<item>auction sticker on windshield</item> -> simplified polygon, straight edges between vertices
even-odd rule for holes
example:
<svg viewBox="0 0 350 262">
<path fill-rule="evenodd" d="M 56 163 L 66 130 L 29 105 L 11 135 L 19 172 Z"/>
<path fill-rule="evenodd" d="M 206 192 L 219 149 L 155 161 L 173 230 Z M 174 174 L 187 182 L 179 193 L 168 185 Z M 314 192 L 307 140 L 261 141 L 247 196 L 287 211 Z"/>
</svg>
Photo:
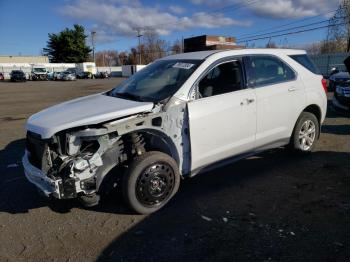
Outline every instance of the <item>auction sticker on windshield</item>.
<svg viewBox="0 0 350 262">
<path fill-rule="evenodd" d="M 173 65 L 173 68 L 187 69 L 187 70 L 193 67 L 195 65 L 190 63 L 177 62 L 177 63 Z"/>
</svg>

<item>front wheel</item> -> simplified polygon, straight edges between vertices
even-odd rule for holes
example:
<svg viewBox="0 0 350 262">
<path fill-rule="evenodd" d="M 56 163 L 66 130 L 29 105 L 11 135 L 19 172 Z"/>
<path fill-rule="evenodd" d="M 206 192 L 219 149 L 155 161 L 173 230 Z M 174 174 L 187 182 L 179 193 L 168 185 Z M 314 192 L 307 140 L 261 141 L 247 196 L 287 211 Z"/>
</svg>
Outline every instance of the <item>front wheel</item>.
<svg viewBox="0 0 350 262">
<path fill-rule="evenodd" d="M 123 186 L 122 188 L 124 199 L 131 209 L 140 214 L 150 214 L 162 208 L 175 194 L 179 188 L 180 180 L 180 175 L 176 161 L 168 155 L 161 152 L 154 151 L 152 152 L 147 152 L 132 162 L 123 178 Z"/>
<path fill-rule="evenodd" d="M 306 153 L 311 152 L 314 148 L 317 140 L 319 136 L 319 122 L 315 115 L 309 112 L 303 112 L 300 116 L 297 122 L 292 135 L 290 143 L 290 147 L 294 150 L 301 153 Z"/>
</svg>

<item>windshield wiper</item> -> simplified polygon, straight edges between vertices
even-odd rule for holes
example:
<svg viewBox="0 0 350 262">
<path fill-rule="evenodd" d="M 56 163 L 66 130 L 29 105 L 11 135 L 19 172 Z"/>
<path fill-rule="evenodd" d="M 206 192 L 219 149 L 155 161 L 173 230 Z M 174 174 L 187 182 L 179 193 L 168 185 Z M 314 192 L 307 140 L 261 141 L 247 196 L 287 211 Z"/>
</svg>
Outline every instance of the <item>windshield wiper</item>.
<svg viewBox="0 0 350 262">
<path fill-rule="evenodd" d="M 130 100 L 143 102 L 143 100 L 141 96 L 139 96 L 129 93 L 116 93 L 111 95 L 113 95 L 113 96 L 126 99 Z"/>
</svg>

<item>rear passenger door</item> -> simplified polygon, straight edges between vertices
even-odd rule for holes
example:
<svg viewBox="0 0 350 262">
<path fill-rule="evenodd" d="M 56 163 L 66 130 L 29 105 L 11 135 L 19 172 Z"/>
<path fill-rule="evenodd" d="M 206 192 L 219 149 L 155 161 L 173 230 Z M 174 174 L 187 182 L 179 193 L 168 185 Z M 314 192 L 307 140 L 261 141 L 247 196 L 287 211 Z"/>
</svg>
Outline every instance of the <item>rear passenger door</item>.
<svg viewBox="0 0 350 262">
<path fill-rule="evenodd" d="M 268 146 L 279 142 L 283 143 L 288 141 L 297 119 L 305 104 L 304 87 L 297 74 L 289 65 L 276 56 L 268 55 L 253 55 L 245 58 L 245 63 L 248 81 L 248 85 L 254 88 L 256 92 L 257 106 L 257 122 L 256 145 L 257 148 Z"/>
</svg>

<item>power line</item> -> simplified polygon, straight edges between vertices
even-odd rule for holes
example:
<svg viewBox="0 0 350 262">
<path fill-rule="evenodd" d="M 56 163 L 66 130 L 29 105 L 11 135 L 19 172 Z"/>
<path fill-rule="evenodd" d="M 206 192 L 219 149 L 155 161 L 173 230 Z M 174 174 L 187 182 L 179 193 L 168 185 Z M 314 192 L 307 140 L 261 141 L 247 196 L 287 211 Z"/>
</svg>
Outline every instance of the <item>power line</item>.
<svg viewBox="0 0 350 262">
<path fill-rule="evenodd" d="M 271 32 L 262 34 L 260 34 L 248 37 L 240 38 L 237 40 L 243 42 L 250 39 L 250 38 L 255 37 L 263 36 L 272 34 L 284 32 L 292 30 L 297 29 L 308 27 L 314 25 L 321 24 L 331 21 L 328 19 L 326 20 L 320 21 L 304 25 L 300 26 L 293 27 L 281 30 Z M 339 19 L 343 18 L 347 18 L 345 17 L 339 17 Z"/>
<path fill-rule="evenodd" d="M 277 37 L 288 35 L 298 34 L 301 33 L 306 32 L 313 31 L 321 29 L 326 28 L 337 26 L 344 25 L 348 23 L 338 23 L 340 24 L 336 24 L 324 26 L 313 28 L 303 30 L 292 32 L 290 32 L 282 34 L 275 35 L 264 37 L 260 37 L 247 40 L 242 41 L 238 41 L 238 43 L 241 42 L 249 42 L 259 40 L 272 38 Z"/>
<path fill-rule="evenodd" d="M 246 33 L 239 36 L 237 37 L 240 38 L 245 38 L 249 36 L 255 36 L 255 34 L 260 33 L 261 33 L 274 29 L 282 28 L 287 26 L 300 23 L 306 21 L 314 19 L 318 17 L 324 16 L 328 14 L 336 12 L 339 9 L 335 9 L 337 10 L 334 10 L 324 13 L 314 16 L 306 18 L 296 21 L 288 23 L 281 25 L 268 28 L 261 30 L 256 31 L 252 33 Z"/>
</svg>

